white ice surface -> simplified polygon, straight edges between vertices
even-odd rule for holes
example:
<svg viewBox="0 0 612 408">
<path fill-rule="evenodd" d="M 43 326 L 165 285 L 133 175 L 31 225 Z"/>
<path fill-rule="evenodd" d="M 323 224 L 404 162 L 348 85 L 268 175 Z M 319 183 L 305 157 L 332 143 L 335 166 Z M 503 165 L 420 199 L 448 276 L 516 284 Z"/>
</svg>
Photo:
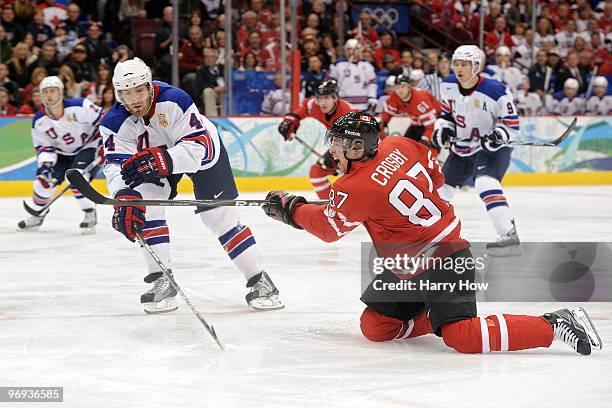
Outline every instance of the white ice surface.
<svg viewBox="0 0 612 408">
<path fill-rule="evenodd" d="M 604 341 L 604 350 L 588 357 L 577 355 L 564 344 L 554 344 L 552 348 L 502 354 L 463 355 L 445 347 L 440 338 L 430 335 L 413 340 L 376 344 L 362 338 L 358 323 L 363 306 L 359 300 L 359 245 L 369 239 L 362 228 L 334 244 L 324 244 L 313 237 L 266 218 L 259 208 L 240 208 L 244 223 L 250 226 L 287 307 L 283 311 L 255 312 L 245 307 L 245 281 L 190 209 L 173 207 L 167 211 L 172 237 L 175 276 L 195 305 L 213 323 L 227 350 L 221 352 L 179 298 L 179 312 L 154 316 L 143 314 L 138 296 L 149 286 L 143 283 L 144 263 L 139 250 L 109 227 L 112 207 L 99 208 L 100 223 L 96 236 L 81 236 L 78 231 L 81 214 L 73 198 L 59 199 L 39 232 L 15 233 L 15 223 L 25 215 L 19 199 L 0 199 L 0 386 L 64 386 L 64 403 L 33 404 L 21 403 L 14 407 L 282 407 L 563 407 L 575 406 L 600 407 L 612 405 L 612 303 L 590 303 L 582 305 L 589 311 Z M 506 188 L 522 240 L 612 241 L 612 187 L 588 187 Z M 478 240 L 494 239 L 494 231 L 475 192 L 459 191 L 455 201 L 467 239 Z M 479 305 L 479 314 L 508 313 L 537 315 L 560 308 L 561 304 L 491 303 Z M 261 198 L 262 194 L 244 194 L 245 198 Z"/>
</svg>

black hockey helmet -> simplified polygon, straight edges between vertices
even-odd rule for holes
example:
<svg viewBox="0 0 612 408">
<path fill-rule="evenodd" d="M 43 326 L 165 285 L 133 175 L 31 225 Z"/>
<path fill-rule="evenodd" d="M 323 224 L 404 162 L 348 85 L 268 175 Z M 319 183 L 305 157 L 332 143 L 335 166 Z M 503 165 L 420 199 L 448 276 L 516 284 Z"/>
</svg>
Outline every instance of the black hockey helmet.
<svg viewBox="0 0 612 408">
<path fill-rule="evenodd" d="M 371 158 L 375 156 L 377 151 L 380 134 L 380 125 L 374 117 L 364 112 L 350 112 L 336 119 L 326 134 L 326 142 L 330 147 L 336 138 L 342 140 L 342 145 L 346 158 L 346 152 L 353 149 L 358 150 L 363 149 L 364 155 L 360 160 L 366 158 Z M 347 158 L 350 164 L 353 160 Z"/>
<path fill-rule="evenodd" d="M 337 81 L 334 79 L 325 79 L 319 83 L 315 90 L 315 97 L 326 95 L 331 95 L 337 97 L 339 89 Z"/>
<path fill-rule="evenodd" d="M 412 80 L 411 82 L 409 75 L 403 74 L 401 74 L 396 76 L 394 84 L 397 85 L 398 85 L 401 83 L 406 83 L 410 85 L 412 84 Z"/>
</svg>

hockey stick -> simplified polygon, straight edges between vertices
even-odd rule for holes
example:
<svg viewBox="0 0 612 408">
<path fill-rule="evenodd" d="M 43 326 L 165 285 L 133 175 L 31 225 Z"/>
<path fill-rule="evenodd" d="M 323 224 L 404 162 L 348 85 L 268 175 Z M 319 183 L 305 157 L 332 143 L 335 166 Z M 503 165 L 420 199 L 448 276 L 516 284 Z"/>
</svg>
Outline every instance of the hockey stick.
<svg viewBox="0 0 612 408">
<path fill-rule="evenodd" d="M 224 206 L 255 206 L 260 207 L 267 203 L 267 200 L 241 200 L 219 199 L 189 200 L 165 200 L 161 199 L 125 200 L 116 200 L 102 195 L 91 186 L 78 170 L 70 169 L 66 174 L 68 179 L 72 184 L 76 188 L 87 198 L 93 202 L 99 205 L 128 206 L 211 206 L 215 207 Z M 312 204 L 327 204 L 328 200 L 316 200 L 308 202 Z"/>
<path fill-rule="evenodd" d="M 296 135 L 294 134 L 293 138 L 296 140 L 309 150 L 319 158 L 322 159 L 323 157 L 323 155 L 321 154 L 316 150 L 309 144 L 302 139 Z"/>
<path fill-rule="evenodd" d="M 30 214 L 34 216 L 39 216 L 42 214 L 58 199 L 67 191 L 71 188 L 72 184 L 68 184 L 59 192 L 44 206 L 39 210 L 34 209 L 27 204 L 25 200 L 23 202 L 23 206 L 26 211 Z M 88 174 L 99 164 L 98 160 L 94 160 L 82 171 Z"/>
<path fill-rule="evenodd" d="M 563 142 L 571 133 L 574 129 L 577 123 L 577 118 L 576 116 L 561 136 L 551 142 L 519 141 L 521 140 L 514 141 L 510 141 L 509 144 L 513 145 L 532 146 L 545 147 L 556 146 Z"/>
<path fill-rule="evenodd" d="M 158 265 L 164 275 L 169 281 L 178 294 L 179 293 L 182 298 L 189 307 L 222 350 L 224 350 L 224 346 L 219 339 L 212 325 L 210 325 L 193 305 L 189 299 L 184 293 L 181 288 L 176 282 L 170 272 L 150 246 L 145 241 L 140 233 L 136 233 L 137 240 L 146 250 Z"/>
</svg>

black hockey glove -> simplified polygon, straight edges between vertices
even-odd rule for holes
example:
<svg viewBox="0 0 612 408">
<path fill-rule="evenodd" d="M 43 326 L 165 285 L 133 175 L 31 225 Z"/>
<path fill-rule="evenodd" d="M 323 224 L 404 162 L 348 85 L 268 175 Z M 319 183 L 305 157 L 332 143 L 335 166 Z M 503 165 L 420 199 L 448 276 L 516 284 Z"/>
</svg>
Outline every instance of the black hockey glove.
<svg viewBox="0 0 612 408">
<path fill-rule="evenodd" d="M 114 214 L 112 220 L 112 225 L 114 229 L 122 233 L 130 241 L 135 241 L 136 233 L 142 233 L 145 222 L 145 218 L 146 206 L 114 206 Z M 121 200 L 135 200 L 142 199 L 142 195 L 136 190 L 126 188 L 117 192 L 114 199 Z"/>
<path fill-rule="evenodd" d="M 297 130 L 299 126 L 300 122 L 300 117 L 292 113 L 289 113 L 284 116 L 283 120 L 278 127 L 279 132 L 284 138 L 286 142 L 292 139 L 293 135 Z"/>
<path fill-rule="evenodd" d="M 373 114 L 377 111 L 376 110 L 378 104 L 378 100 L 375 98 L 369 98 L 367 104 L 367 113 Z"/>
<path fill-rule="evenodd" d="M 45 162 L 37 169 L 36 174 L 37 178 L 44 188 L 48 188 L 52 185 L 54 185 L 57 180 L 55 180 L 53 173 L 54 168 L 52 162 Z"/>
<path fill-rule="evenodd" d="M 334 159 L 332 154 L 328 151 L 327 152 L 323 154 L 323 155 L 317 162 L 318 165 L 324 170 L 335 170 L 335 175 L 338 175 L 337 164 L 336 160 Z"/>
<path fill-rule="evenodd" d="M 499 127 L 494 129 L 488 134 L 481 138 L 481 145 L 483 149 L 492 152 L 496 151 L 508 144 L 509 140 L 509 135 L 506 129 L 500 128 Z"/>
<path fill-rule="evenodd" d="M 281 190 L 275 190 L 268 193 L 266 197 L 267 202 L 262 207 L 264 211 L 269 217 L 287 224 L 298 229 L 304 229 L 293 221 L 293 214 L 297 205 L 300 203 L 306 203 L 306 199 L 304 197 L 292 195 L 285 191 Z"/>
<path fill-rule="evenodd" d="M 436 149 L 441 150 L 442 148 L 450 146 L 451 142 L 456 136 L 454 131 L 450 128 L 446 127 L 442 127 L 441 129 L 436 129 L 432 136 L 432 144 Z"/>
</svg>

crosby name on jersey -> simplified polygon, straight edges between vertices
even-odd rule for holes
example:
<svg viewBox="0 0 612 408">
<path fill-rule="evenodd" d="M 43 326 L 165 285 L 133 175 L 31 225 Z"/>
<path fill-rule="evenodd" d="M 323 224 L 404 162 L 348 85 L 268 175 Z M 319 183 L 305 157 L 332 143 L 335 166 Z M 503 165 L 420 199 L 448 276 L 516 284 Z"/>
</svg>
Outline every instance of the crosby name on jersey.
<svg viewBox="0 0 612 408">
<path fill-rule="evenodd" d="M 519 133 L 519 120 L 516 108 L 513 102 L 513 98 L 506 85 L 490 78 L 481 77 L 478 83 L 471 93 L 465 94 L 461 92 L 456 76 L 452 74 L 445 78 L 441 87 L 441 119 L 455 124 L 456 140 L 451 147 L 452 151 L 461 156 L 470 156 L 481 150 L 480 138 L 489 133 L 492 129 L 497 128 L 508 134 L 510 141 Z"/>
<path fill-rule="evenodd" d="M 163 82 L 154 81 L 154 97 L 149 112 L 142 118 L 133 117 L 122 104 L 115 104 L 103 118 L 100 127 L 100 132 L 103 138 L 106 163 L 104 173 L 107 179 L 110 191 L 113 195 L 118 191 L 126 187 L 120 173 L 120 165 L 137 152 L 149 147 L 165 146 L 173 161 L 173 174 L 192 173 L 212 167 L 217 162 L 221 150 L 219 137 L 216 127 L 206 118 L 200 114 L 189 95 L 179 88 L 174 88 Z"/>
<path fill-rule="evenodd" d="M 39 164 L 47 162 L 55 163 L 57 159 L 57 154 L 68 156 L 74 156 L 83 149 L 97 147 L 99 142 L 97 132 L 99 121 L 102 115 L 102 109 L 85 98 L 63 99 L 64 115 L 57 120 L 48 116 L 44 108 L 38 111 L 32 121 L 32 136 Z"/>
</svg>

